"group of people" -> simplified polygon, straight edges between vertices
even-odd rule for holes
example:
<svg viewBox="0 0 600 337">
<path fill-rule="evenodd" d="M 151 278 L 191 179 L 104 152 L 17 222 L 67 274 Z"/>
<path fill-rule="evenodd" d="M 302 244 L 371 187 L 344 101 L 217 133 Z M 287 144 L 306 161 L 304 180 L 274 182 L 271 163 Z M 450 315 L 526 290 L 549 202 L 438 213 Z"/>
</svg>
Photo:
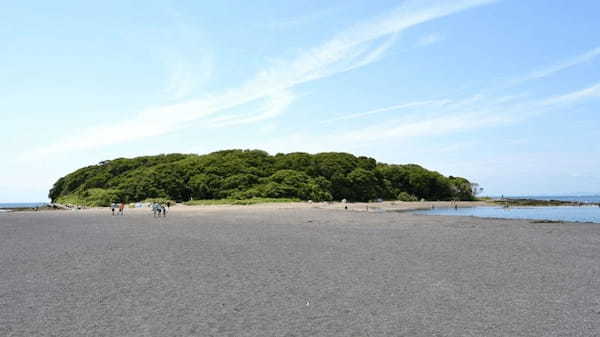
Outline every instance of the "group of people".
<svg viewBox="0 0 600 337">
<path fill-rule="evenodd" d="M 156 217 L 161 217 L 161 213 L 163 217 L 166 217 L 167 213 L 167 210 L 170 206 L 168 202 L 166 208 L 164 204 L 160 204 L 157 202 L 156 202 L 152 204 L 153 216 Z"/>
<path fill-rule="evenodd" d="M 170 207 L 170 202 L 165 203 L 167 204 L 163 204 L 156 202 L 153 203 L 148 205 L 152 208 L 153 216 L 156 217 L 166 217 L 167 213 L 167 211 Z M 112 216 L 118 215 L 123 216 L 124 214 L 125 203 L 121 202 L 120 204 L 114 203 L 111 204 Z M 117 213 L 114 212 L 117 211 Z"/>
<path fill-rule="evenodd" d="M 116 215 L 118 215 L 123 216 L 124 214 L 125 203 L 123 202 L 119 203 L 121 204 L 112 203 L 111 205 L 112 215 L 115 216 L 115 210 L 118 206 L 118 211 Z"/>
</svg>

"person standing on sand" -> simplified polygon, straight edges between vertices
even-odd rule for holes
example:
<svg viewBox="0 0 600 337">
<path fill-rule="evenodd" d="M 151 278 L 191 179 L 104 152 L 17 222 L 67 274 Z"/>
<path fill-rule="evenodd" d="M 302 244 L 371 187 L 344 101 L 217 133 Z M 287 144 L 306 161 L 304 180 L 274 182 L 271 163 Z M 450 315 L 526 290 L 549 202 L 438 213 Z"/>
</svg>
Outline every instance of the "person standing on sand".
<svg viewBox="0 0 600 337">
<path fill-rule="evenodd" d="M 170 201 L 167 201 L 166 205 L 169 210 L 170 208 Z"/>
<path fill-rule="evenodd" d="M 160 216 L 160 207 L 159 203 L 156 202 L 152 204 L 153 216 L 154 217 L 156 217 L 158 213 L 158 216 Z"/>
<path fill-rule="evenodd" d="M 112 215 L 113 216 L 115 215 L 115 211 L 116 205 L 113 201 L 113 203 L 111 203 Z"/>
<path fill-rule="evenodd" d="M 121 202 L 119 206 L 119 213 L 122 217 L 124 214 L 125 203 L 123 202 Z"/>
<path fill-rule="evenodd" d="M 166 216 L 167 211 L 165 205 L 161 205 L 161 209 L 163 214 L 163 217 L 167 217 Z"/>
</svg>

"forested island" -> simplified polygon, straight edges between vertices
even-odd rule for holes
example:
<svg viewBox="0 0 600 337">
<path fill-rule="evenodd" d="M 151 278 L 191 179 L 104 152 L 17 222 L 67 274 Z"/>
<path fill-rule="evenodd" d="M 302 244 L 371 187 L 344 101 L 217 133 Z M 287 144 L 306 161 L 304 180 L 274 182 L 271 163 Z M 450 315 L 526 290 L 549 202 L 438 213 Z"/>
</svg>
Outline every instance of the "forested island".
<svg viewBox="0 0 600 337">
<path fill-rule="evenodd" d="M 48 193 L 52 202 L 96 206 L 106 206 L 113 202 L 134 202 L 157 198 L 169 199 L 179 202 L 194 200 L 222 199 L 283 198 L 303 200 L 326 201 L 347 199 L 349 201 L 394 200 L 411 201 L 423 199 L 430 200 L 474 200 L 476 191 L 473 184 L 464 178 L 443 175 L 414 164 L 398 165 L 380 163 L 372 158 L 337 152 L 311 154 L 298 152 L 272 155 L 260 150 L 225 150 L 204 155 L 188 154 L 169 154 L 109 160 L 79 169 L 59 179 Z"/>
</svg>

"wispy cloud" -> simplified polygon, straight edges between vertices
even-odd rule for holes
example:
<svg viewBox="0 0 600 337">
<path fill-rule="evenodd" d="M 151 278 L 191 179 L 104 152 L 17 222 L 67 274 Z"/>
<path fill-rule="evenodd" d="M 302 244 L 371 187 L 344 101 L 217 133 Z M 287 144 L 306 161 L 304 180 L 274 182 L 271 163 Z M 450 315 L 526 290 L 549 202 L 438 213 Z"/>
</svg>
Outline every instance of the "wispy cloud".
<svg viewBox="0 0 600 337">
<path fill-rule="evenodd" d="M 238 87 L 221 92 L 214 93 L 201 98 L 182 103 L 147 109 L 136 116 L 116 125 L 106 125 L 85 130 L 80 136 L 68 138 L 30 152 L 33 156 L 91 148 L 104 145 L 115 144 L 151 136 L 161 135 L 182 128 L 190 121 L 206 117 L 222 111 L 283 92 L 297 85 L 327 77 L 377 61 L 389 46 L 385 43 L 375 47 L 373 43 L 383 37 L 398 33 L 416 25 L 478 6 L 495 2 L 495 0 L 459 0 L 453 1 L 431 0 L 408 0 L 398 7 L 373 20 L 358 24 L 338 34 L 323 44 L 309 50 L 290 61 L 282 61 L 260 72 L 252 79 Z M 245 117 L 246 122 L 251 122 L 256 119 Z"/>
<path fill-rule="evenodd" d="M 248 124 L 275 118 L 284 113 L 288 106 L 293 103 L 295 96 L 291 91 L 283 91 L 274 94 L 267 98 L 265 103 L 261 108 L 259 114 L 243 114 L 229 115 L 220 117 L 216 117 L 209 120 L 208 127 L 221 127 Z"/>
<path fill-rule="evenodd" d="M 565 94 L 544 98 L 532 99 L 526 96 L 519 95 L 494 97 L 477 94 L 460 100 L 437 100 L 408 103 L 372 110 L 365 113 L 353 114 L 348 117 L 357 118 L 365 117 L 371 114 L 409 106 L 420 106 L 419 111 L 414 113 L 368 126 L 359 130 L 354 130 L 337 134 L 332 138 L 345 142 L 369 142 L 393 139 L 395 141 L 416 137 L 435 136 L 517 123 L 572 104 L 576 104 L 590 98 L 600 97 L 600 82 L 590 87 Z"/>
<path fill-rule="evenodd" d="M 431 118 L 402 123 L 390 123 L 375 125 L 363 130 L 346 133 L 343 138 L 359 142 L 376 141 L 393 138 L 395 140 L 426 136 L 432 136 L 464 131 L 493 126 L 510 121 L 510 117 L 505 115 L 485 114 L 477 112 L 467 113 L 442 115 Z"/>
<path fill-rule="evenodd" d="M 600 46 L 593 49 L 569 59 L 534 71 L 520 78 L 518 78 L 511 82 L 511 84 L 516 84 L 524 82 L 543 78 L 548 77 L 562 71 L 575 66 L 591 61 L 600 55 Z"/>
<path fill-rule="evenodd" d="M 367 112 L 374 114 L 385 111 L 407 107 L 419 107 L 418 111 L 412 111 L 396 118 L 389 118 L 358 128 L 350 130 L 346 129 L 325 134 L 317 134 L 299 131 L 291 132 L 286 136 L 266 143 L 261 147 L 276 152 L 303 151 L 319 152 L 324 151 L 342 151 L 359 152 L 363 148 L 368 148 L 372 143 L 383 144 L 393 143 L 397 145 L 409 140 L 427 137 L 439 137 L 509 124 L 526 117 L 520 112 L 529 110 L 533 102 L 526 103 L 518 101 L 508 107 L 506 97 L 493 98 L 480 95 L 474 95 L 463 99 L 449 100 L 436 100 L 406 103 L 372 110 Z M 361 118 L 370 115 L 365 113 L 353 114 L 351 118 Z"/>
<path fill-rule="evenodd" d="M 173 99 L 177 100 L 189 96 L 194 87 L 193 73 L 188 68 L 182 60 L 179 60 L 175 62 L 169 62 L 167 65 L 168 68 L 167 73 L 167 85 L 165 89 L 166 95 Z"/>
<path fill-rule="evenodd" d="M 165 69 L 165 83 L 164 93 L 169 101 L 178 101 L 190 97 L 196 89 L 201 88 L 210 80 L 214 72 L 214 63 L 213 58 L 210 52 L 205 52 L 201 55 L 193 57 L 193 62 L 187 54 L 175 48 L 164 53 L 162 58 Z"/>
<path fill-rule="evenodd" d="M 430 33 L 419 38 L 417 42 L 417 45 L 422 47 L 431 45 L 441 41 L 442 39 L 442 35 L 438 33 Z"/>
<path fill-rule="evenodd" d="M 409 112 L 395 118 L 389 118 L 352 130 L 346 130 L 320 135 L 296 131 L 282 139 L 278 139 L 266 145 L 268 149 L 275 151 L 293 151 L 305 149 L 315 152 L 331 150 L 354 151 L 373 143 L 390 143 L 399 144 L 404 141 L 426 137 L 441 137 L 519 123 L 567 106 L 594 97 L 600 97 L 600 83 L 591 87 L 562 95 L 533 99 L 525 95 L 495 96 L 477 94 L 461 99 L 452 99 L 409 102 L 330 119 L 324 122 L 363 118 L 382 112 L 405 109 Z M 409 109 L 418 107 L 417 111 Z"/>
<path fill-rule="evenodd" d="M 397 34 L 393 34 L 378 46 L 371 50 L 367 53 L 362 52 L 358 53 L 361 57 L 359 59 L 351 63 L 347 68 L 340 71 L 340 72 L 344 72 L 359 68 L 378 61 L 382 58 L 389 48 L 393 45 L 397 38 Z"/>
<path fill-rule="evenodd" d="M 450 100 L 428 100 L 426 101 L 422 101 L 412 102 L 394 105 L 386 107 L 374 109 L 368 111 L 340 116 L 322 121 L 322 123 L 329 123 L 338 121 L 349 120 L 366 117 L 372 115 L 384 112 L 415 108 L 422 107 L 442 106 L 451 102 Z"/>
<path fill-rule="evenodd" d="M 442 100 L 423 102 L 419 111 L 393 119 L 389 119 L 358 130 L 342 132 L 334 137 L 344 142 L 358 142 L 358 143 L 389 140 L 399 141 L 405 139 L 421 137 L 437 136 L 460 132 L 485 128 L 511 123 L 521 117 L 517 112 L 523 110 L 523 105 L 529 106 L 533 104 L 522 102 L 508 106 L 505 103 L 504 98 L 483 97 L 482 95 L 474 95 L 460 100 Z"/>
<path fill-rule="evenodd" d="M 266 25 L 267 27 L 280 30 L 280 29 L 293 28 L 311 23 L 312 22 L 319 20 L 331 15 L 340 9 L 337 7 L 332 7 L 328 8 L 320 9 L 307 14 L 298 16 L 279 18 L 268 22 L 262 25 Z"/>
<path fill-rule="evenodd" d="M 600 82 L 590 87 L 573 92 L 567 94 L 556 96 L 547 99 L 542 103 L 545 105 L 553 105 L 562 104 L 573 103 L 590 98 L 596 97 L 600 97 Z"/>
<path fill-rule="evenodd" d="M 194 91 L 205 86 L 212 76 L 215 70 L 214 59 L 210 41 L 207 37 L 205 32 L 194 24 L 194 20 L 188 17 L 183 13 L 176 9 L 167 5 L 165 12 L 166 20 L 165 27 L 161 27 L 157 40 L 153 45 L 154 53 L 164 66 L 164 84 L 163 94 L 168 101 L 179 101 L 191 97 Z"/>
</svg>

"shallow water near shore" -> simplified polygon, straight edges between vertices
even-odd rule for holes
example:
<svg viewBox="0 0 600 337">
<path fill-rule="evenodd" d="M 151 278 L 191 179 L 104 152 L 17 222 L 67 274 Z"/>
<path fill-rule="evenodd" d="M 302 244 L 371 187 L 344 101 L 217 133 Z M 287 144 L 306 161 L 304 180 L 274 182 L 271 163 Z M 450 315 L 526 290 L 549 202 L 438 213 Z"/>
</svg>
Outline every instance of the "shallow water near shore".
<svg viewBox="0 0 600 337">
<path fill-rule="evenodd" d="M 48 205 L 47 203 L 42 202 L 39 202 L 35 203 L 0 203 L 0 214 L 12 212 L 13 210 L 26 209 L 30 209 L 38 207 L 40 207 Z"/>
<path fill-rule="evenodd" d="M 32 202 L 28 203 L 0 203 L 0 210 L 4 209 L 23 208 L 32 208 L 44 206 L 48 204 L 49 203 L 41 202 Z"/>
<path fill-rule="evenodd" d="M 580 207 L 574 206 L 559 206 L 557 207 L 513 207 L 509 208 L 497 207 L 484 207 L 462 208 L 455 209 L 451 208 L 441 208 L 429 210 L 415 211 L 416 214 L 438 215 L 471 216 L 487 218 L 524 219 L 546 220 L 572 222 L 591 222 L 600 223 L 600 207 L 596 206 L 584 206 Z"/>
<path fill-rule="evenodd" d="M 600 203 L 600 195 L 589 195 L 573 196 L 575 195 L 569 196 L 562 196 L 558 195 L 556 196 L 505 196 L 506 198 L 511 199 L 527 199 L 532 200 L 553 201 L 551 200 L 570 202 L 595 203 Z"/>
</svg>

